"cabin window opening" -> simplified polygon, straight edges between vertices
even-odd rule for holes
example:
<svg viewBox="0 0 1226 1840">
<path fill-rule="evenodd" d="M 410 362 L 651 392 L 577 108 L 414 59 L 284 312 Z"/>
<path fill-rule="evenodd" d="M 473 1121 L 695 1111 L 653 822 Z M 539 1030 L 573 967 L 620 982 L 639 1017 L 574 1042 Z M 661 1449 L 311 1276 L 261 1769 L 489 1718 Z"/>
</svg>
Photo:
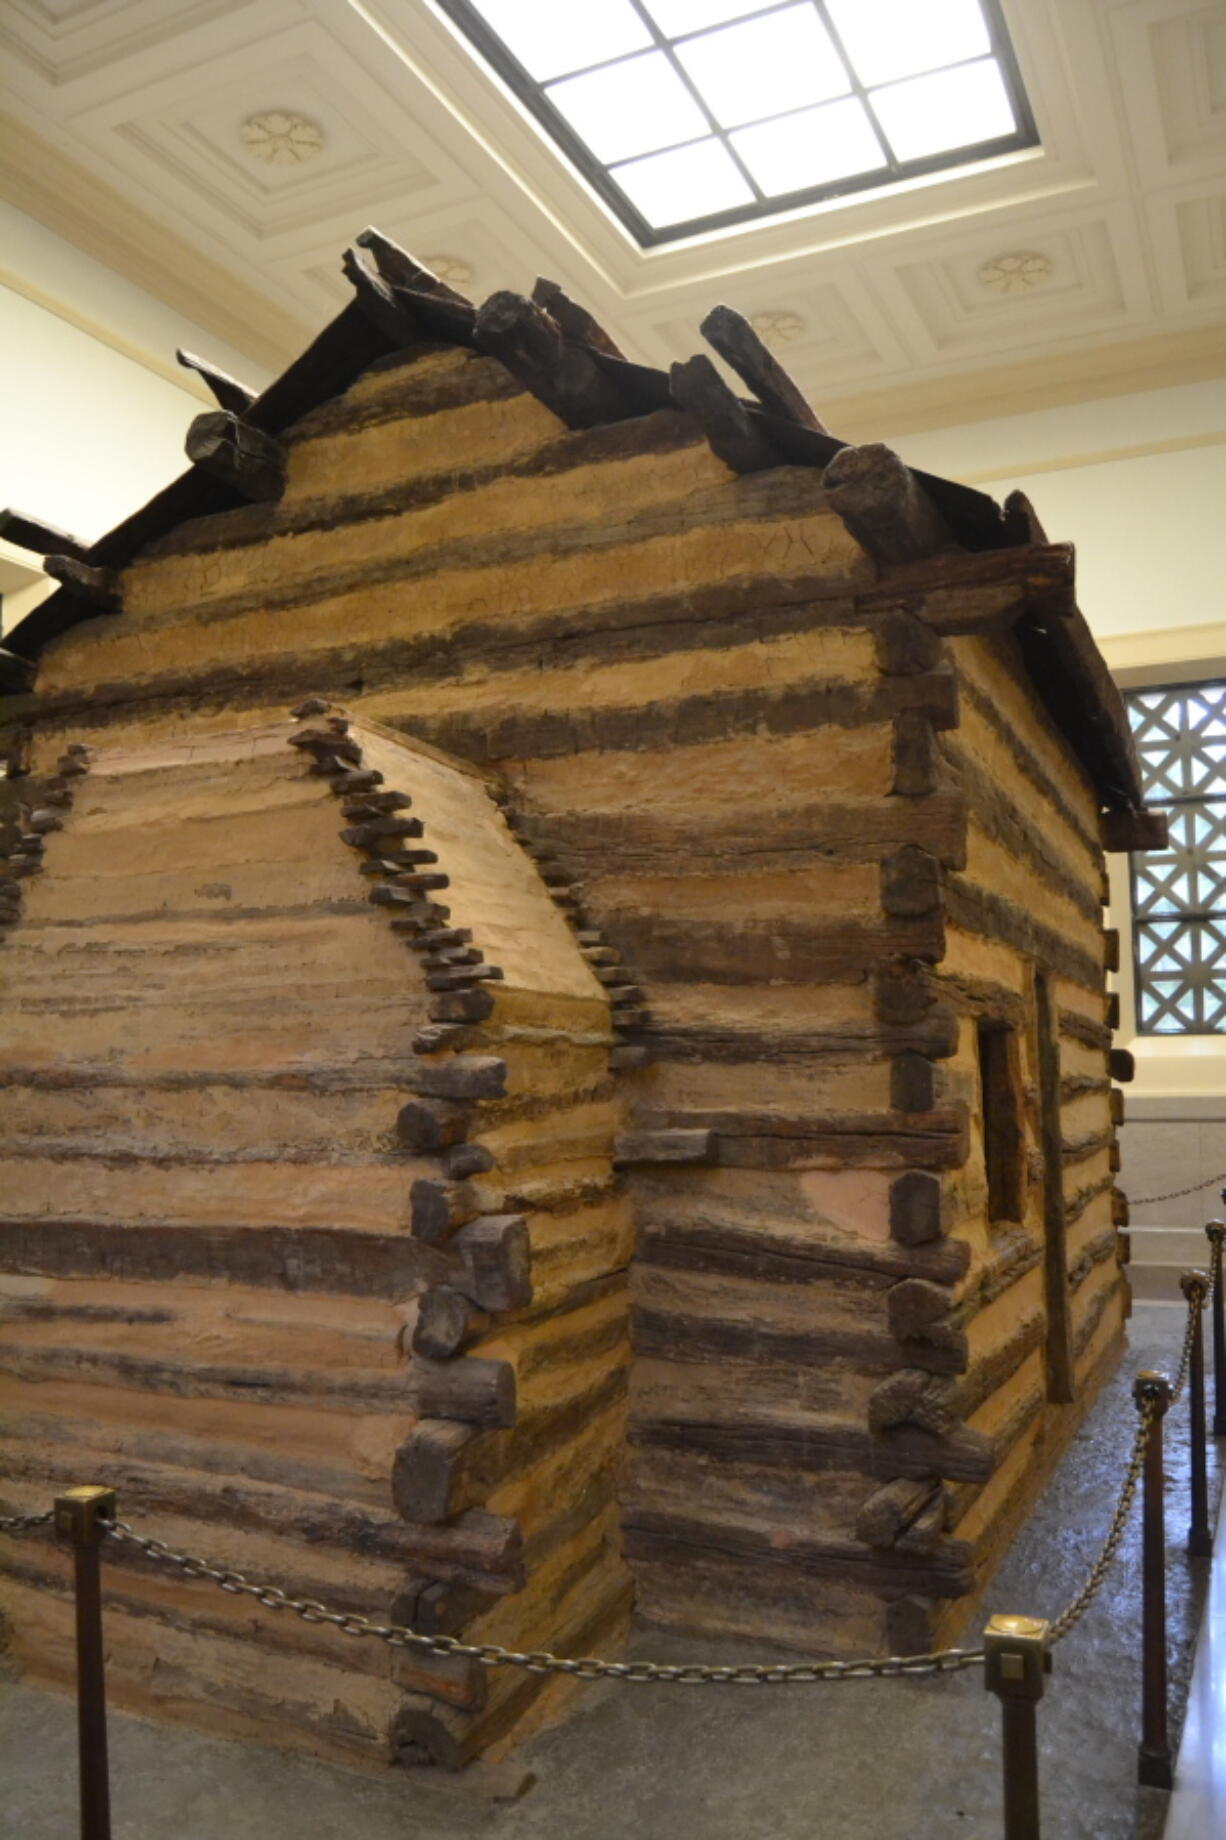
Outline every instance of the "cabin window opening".
<svg viewBox="0 0 1226 1840">
<path fill-rule="evenodd" d="M 1012 1027 L 984 1020 L 978 1028 L 978 1057 L 984 1165 L 987 1188 L 988 1212 L 991 1222 L 1016 1222 L 1021 1220 L 1024 1155 L 1016 1031 Z"/>
<path fill-rule="evenodd" d="M 1169 848 L 1131 855 L 1133 945 L 1138 1033 L 1170 1036 L 1226 1033 L 1226 681 L 1167 686 L 1130 693 L 1126 699 L 1147 804 L 1168 814 Z"/>
</svg>

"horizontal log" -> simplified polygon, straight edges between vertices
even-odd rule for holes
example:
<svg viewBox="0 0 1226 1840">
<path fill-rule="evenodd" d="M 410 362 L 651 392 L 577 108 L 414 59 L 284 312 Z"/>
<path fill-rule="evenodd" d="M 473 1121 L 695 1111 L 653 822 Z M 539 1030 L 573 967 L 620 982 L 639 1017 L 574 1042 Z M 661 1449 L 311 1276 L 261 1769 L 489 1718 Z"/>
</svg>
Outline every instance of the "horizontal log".
<svg viewBox="0 0 1226 1840">
<path fill-rule="evenodd" d="M 715 1133 L 708 1129 L 690 1129 L 679 1127 L 631 1131 L 617 1138 L 614 1151 L 614 1167 L 659 1163 L 678 1164 L 710 1163 L 716 1160 Z"/>
<path fill-rule="evenodd" d="M 959 1383 L 947 1376 L 935 1375 L 921 1368 L 900 1368 L 874 1388 L 868 1402 L 868 1421 L 870 1430 L 876 1435 L 903 1423 L 911 1423 L 938 1436 L 946 1436 L 954 1430 L 963 1416 Z"/>
<path fill-rule="evenodd" d="M 1159 810 L 1134 811 L 1117 809 L 1102 812 L 1099 819 L 1100 833 L 1103 849 L 1108 852 L 1163 851 L 1169 848 L 1169 826 L 1167 813 Z"/>
<path fill-rule="evenodd" d="M 850 1243 L 779 1231 L 769 1226 L 742 1227 L 711 1220 L 675 1220 L 644 1202 L 640 1206 L 640 1235 L 635 1257 L 642 1263 L 670 1269 L 702 1271 L 788 1283 L 845 1284 L 881 1292 L 903 1277 L 919 1276 L 953 1285 L 966 1275 L 972 1255 L 968 1243 L 950 1238 L 911 1248 L 884 1241 Z"/>
<path fill-rule="evenodd" d="M 939 911 L 942 903 L 942 884 L 941 867 L 935 857 L 918 845 L 910 844 L 882 859 L 881 867 L 881 898 L 883 911 L 892 918 L 919 918 Z"/>
<path fill-rule="evenodd" d="M 890 1186 L 890 1230 L 892 1238 L 906 1246 L 924 1245 L 942 1236 L 942 1185 L 939 1177 L 924 1171 L 912 1170 L 897 1178 Z"/>
<path fill-rule="evenodd" d="M 1058 1013 L 1058 1024 L 1061 1035 L 1078 1042 L 1085 1047 L 1106 1052 L 1110 1050 L 1112 1028 L 1105 1023 L 1099 1023 L 1077 1011 L 1061 1008 Z"/>
<path fill-rule="evenodd" d="M 1120 934 L 1117 928 L 1103 928 L 1103 963 L 1106 971 L 1116 973 L 1120 970 Z"/>
<path fill-rule="evenodd" d="M 405 1373 L 405 1390 L 408 1401 L 425 1418 L 454 1419 L 477 1426 L 506 1427 L 514 1423 L 516 1411 L 516 1382 L 514 1369 L 508 1362 L 472 1356 L 443 1361 L 433 1361 L 414 1355 Z"/>
<path fill-rule="evenodd" d="M 899 1478 L 884 1485 L 867 1498 L 858 1511 L 856 1519 L 856 1537 L 866 1545 L 876 1548 L 889 1548 L 935 1503 L 941 1500 L 940 1484 L 928 1479 Z"/>
<path fill-rule="evenodd" d="M 899 456 L 881 443 L 842 448 L 827 465 L 823 481 L 828 501 L 866 551 L 884 565 L 912 562 L 956 546 L 954 537 L 924 490 Z"/>
<path fill-rule="evenodd" d="M 776 1528 L 738 1525 L 726 1521 L 718 1525 L 664 1513 L 647 1513 L 630 1508 L 623 1515 L 623 1537 L 627 1557 L 644 1561 L 683 1554 L 719 1554 L 751 1560 L 761 1566 L 786 1568 L 799 1578 L 814 1577 L 857 1581 L 866 1591 L 908 1584 L 918 1591 L 928 1590 L 939 1596 L 963 1595 L 971 1586 L 970 1548 L 952 1539 L 926 1561 L 869 1548 L 849 1539 L 822 1539 L 794 1529 L 784 1541 Z"/>
<path fill-rule="evenodd" d="M 474 1192 L 461 1184 L 447 1183 L 420 1177 L 412 1183 L 410 1191 L 410 1226 L 414 1237 L 432 1243 L 439 1243 L 449 1239 L 459 1227 L 472 1220 L 480 1211 L 480 1203 Z"/>
<path fill-rule="evenodd" d="M 800 390 L 745 317 L 727 305 L 716 305 L 699 324 L 701 333 L 769 413 L 810 428 L 821 434 L 830 434 Z"/>
<path fill-rule="evenodd" d="M 465 1342 L 488 1324 L 488 1317 L 475 1309 L 464 1295 L 452 1286 L 436 1286 L 425 1292 L 417 1302 L 410 1343 L 413 1352 L 434 1360 L 450 1359 L 460 1352 Z"/>
<path fill-rule="evenodd" d="M 413 1064 L 406 1077 L 406 1083 L 420 1095 L 453 1100 L 472 1100 L 504 1097 L 506 1090 L 507 1064 L 502 1059 L 474 1054 L 458 1054 L 437 1062 L 420 1059 Z"/>
<path fill-rule="evenodd" d="M 404 1148 L 416 1152 L 437 1152 L 457 1143 L 465 1136 L 471 1117 L 470 1109 L 453 1101 L 420 1097 L 408 1102 L 398 1113 L 396 1121 L 397 1138 Z"/>
<path fill-rule="evenodd" d="M 285 451 L 280 442 L 229 412 L 218 410 L 205 412 L 194 419 L 189 428 L 185 444 L 186 455 L 193 465 L 250 501 L 278 498 L 285 487 Z"/>
<path fill-rule="evenodd" d="M 1130 1050 L 1114 1047 L 1109 1050 L 1108 1067 L 1110 1078 L 1121 1084 L 1131 1083 L 1135 1079 L 1136 1069 L 1135 1055 Z"/>
<path fill-rule="evenodd" d="M 239 416 L 243 415 L 255 399 L 255 392 L 210 362 L 181 347 L 174 353 L 178 363 L 199 376 L 209 389 L 221 409 Z"/>
<path fill-rule="evenodd" d="M 438 1524 L 450 1520 L 476 1504 L 478 1497 L 471 1485 L 471 1472 L 462 1461 L 464 1451 L 488 1435 L 472 1425 L 429 1419 L 417 1423 L 397 1450 L 392 1469 L 391 1487 L 394 1506 L 406 1521 L 423 1524 Z"/>
<path fill-rule="evenodd" d="M 889 1477 L 925 1478 L 934 1477 L 949 1481 L 985 1482 L 993 1475 L 1002 1456 L 995 1441 L 966 1426 L 957 1427 L 945 1436 L 939 1436 L 906 1423 L 887 1430 L 875 1439 L 877 1473 Z"/>
<path fill-rule="evenodd" d="M 460 1260 L 460 1269 L 450 1278 L 455 1287 L 483 1310 L 495 1312 L 525 1308 L 532 1300 L 531 1251 L 527 1221 L 520 1215 L 484 1215 L 457 1229 L 448 1244 L 448 1252 Z"/>
</svg>

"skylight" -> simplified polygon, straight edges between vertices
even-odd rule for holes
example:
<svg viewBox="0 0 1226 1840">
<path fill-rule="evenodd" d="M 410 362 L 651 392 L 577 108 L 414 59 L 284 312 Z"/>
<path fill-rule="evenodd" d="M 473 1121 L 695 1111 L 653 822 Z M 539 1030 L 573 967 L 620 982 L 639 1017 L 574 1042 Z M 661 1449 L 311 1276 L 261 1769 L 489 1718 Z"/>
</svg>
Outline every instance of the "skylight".
<svg viewBox="0 0 1226 1840">
<path fill-rule="evenodd" d="M 652 0 L 437 0 L 443 9 L 531 111 L 644 246 L 771 215 L 802 204 L 945 170 L 1037 144 L 1037 135 L 996 0 Z"/>
</svg>

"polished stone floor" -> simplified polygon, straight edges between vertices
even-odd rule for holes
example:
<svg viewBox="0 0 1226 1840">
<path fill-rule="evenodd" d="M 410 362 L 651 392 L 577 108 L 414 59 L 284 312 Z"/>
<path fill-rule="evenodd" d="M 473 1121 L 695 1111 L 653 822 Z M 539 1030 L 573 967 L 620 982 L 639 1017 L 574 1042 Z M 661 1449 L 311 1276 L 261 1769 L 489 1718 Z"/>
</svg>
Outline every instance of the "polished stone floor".
<svg viewBox="0 0 1226 1840">
<path fill-rule="evenodd" d="M 598 1687 L 566 1723 L 524 1747 L 537 1784 L 513 1806 L 493 1806 L 463 1787 L 442 1787 L 416 1775 L 368 1779 L 254 1747 L 211 1740 L 117 1716 L 111 1720 L 116 1840 L 536 1840 L 996 1840 L 1000 1837 L 998 1714 L 975 1673 L 939 1680 L 757 1689 Z M 1134 1522 L 1103 1596 L 1056 1654 L 1055 1672 L 1041 1712 L 1044 1840 L 1159 1840 L 1172 1798 L 1135 1787 L 1139 1605 L 1138 1530 Z M 1076 1591 L 1106 1528 L 1132 1430 L 1131 1375 L 1137 1366 L 1175 1365 L 1183 1313 L 1155 1304 L 1137 1308 L 1124 1367 L 1103 1395 L 999 1574 L 991 1604 L 1001 1610 L 1054 1615 Z M 8 1840 L 66 1840 L 76 1832 L 73 1715 L 64 1701 L 0 1682 L 0 1833 Z M 1169 1440 L 1170 1628 L 1174 1698 L 1183 1705 L 1209 1566 L 1189 1566 L 1180 1553 L 1187 1502 L 1186 1427 L 1179 1412 Z M 1180 1781 L 1190 1797 L 1177 1840 L 1207 1840 L 1226 1825 L 1204 1825 L 1204 1779 L 1223 1688 L 1197 1678 Z M 1208 1635 L 1226 1665 L 1226 1580 L 1207 1619 Z M 699 1652 L 646 1633 L 636 1643 L 639 1653 Z M 1218 1721 L 1217 1764 L 1221 1775 L 1226 1728 Z"/>
</svg>

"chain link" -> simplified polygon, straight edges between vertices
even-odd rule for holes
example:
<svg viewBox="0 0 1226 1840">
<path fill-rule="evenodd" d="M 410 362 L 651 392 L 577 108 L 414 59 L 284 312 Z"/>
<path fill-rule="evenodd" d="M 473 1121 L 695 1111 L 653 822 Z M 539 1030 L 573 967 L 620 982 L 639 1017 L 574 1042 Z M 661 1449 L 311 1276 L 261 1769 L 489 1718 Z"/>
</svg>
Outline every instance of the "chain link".
<svg viewBox="0 0 1226 1840">
<path fill-rule="evenodd" d="M 662 1664 L 644 1660 L 622 1662 L 592 1657 L 560 1657 L 544 1651 L 518 1652 L 493 1644 L 469 1644 L 448 1636 L 429 1636 L 400 1625 L 381 1623 L 356 1613 L 335 1611 L 312 1599 L 294 1599 L 281 1588 L 175 1551 L 162 1541 L 139 1533 L 123 1520 L 104 1524 L 110 1538 L 138 1547 L 150 1557 L 179 1569 L 187 1576 L 212 1582 L 229 1594 L 249 1596 L 269 1610 L 290 1610 L 308 1624 L 330 1625 L 346 1635 L 375 1638 L 389 1645 L 442 1656 L 468 1658 L 490 1668 L 505 1666 L 536 1674 L 565 1675 L 592 1681 L 606 1679 L 638 1683 L 759 1685 L 831 1682 L 842 1680 L 914 1677 L 954 1673 L 983 1664 L 983 1650 L 950 1649 L 922 1655 L 847 1661 L 713 1665 L 700 1663 Z"/>
<path fill-rule="evenodd" d="M 1054 1644 L 1070 1633 L 1088 1609 L 1100 1590 L 1118 1551 L 1133 1505 L 1139 1481 L 1143 1471 L 1150 1433 L 1157 1414 L 1155 1403 L 1144 1399 L 1139 1409 L 1139 1419 L 1123 1483 L 1107 1534 L 1081 1590 L 1061 1615 L 1052 1621 L 1049 1628 L 1049 1642 Z"/>
<path fill-rule="evenodd" d="M 52 1522 L 54 1518 L 54 1510 L 48 1510 L 41 1513 L 4 1517 L 0 1515 L 0 1533 L 27 1531 Z"/>
<path fill-rule="evenodd" d="M 1205 1180 L 1177 1190 L 1149 1197 L 1128 1197 L 1132 1206 L 1152 1205 L 1186 1197 L 1218 1184 L 1226 1182 L 1226 1170 L 1216 1174 Z"/>
</svg>

